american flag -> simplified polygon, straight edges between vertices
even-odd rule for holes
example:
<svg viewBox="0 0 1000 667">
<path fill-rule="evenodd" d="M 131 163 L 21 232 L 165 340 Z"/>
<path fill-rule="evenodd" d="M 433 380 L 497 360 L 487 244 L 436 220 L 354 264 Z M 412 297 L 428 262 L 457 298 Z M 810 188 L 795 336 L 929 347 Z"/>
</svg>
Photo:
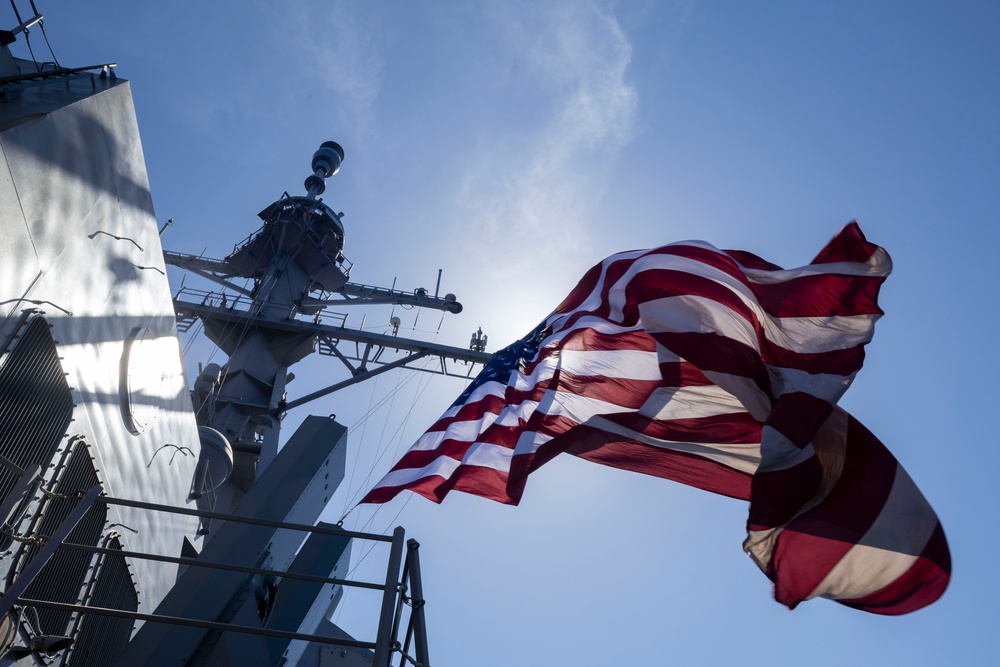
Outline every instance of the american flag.
<svg viewBox="0 0 1000 667">
<path fill-rule="evenodd" d="M 560 452 L 610 466 L 669 479 L 750 502 L 744 550 L 774 583 L 776 599 L 792 609 L 803 600 L 821 596 L 877 614 L 902 614 L 930 604 L 944 592 L 951 572 L 948 547 L 937 516 L 898 462 L 870 432 L 835 404 L 856 376 L 881 311 L 876 303 L 879 289 L 892 267 L 885 250 L 867 241 L 856 223 L 849 224 L 805 267 L 785 270 L 744 251 L 722 251 L 704 242 L 691 241 L 613 255 L 591 269 L 558 308 L 529 335 L 494 355 L 477 378 L 361 502 L 383 503 L 406 488 L 438 503 L 453 489 L 511 504 L 519 502 L 528 475 Z"/>
</svg>

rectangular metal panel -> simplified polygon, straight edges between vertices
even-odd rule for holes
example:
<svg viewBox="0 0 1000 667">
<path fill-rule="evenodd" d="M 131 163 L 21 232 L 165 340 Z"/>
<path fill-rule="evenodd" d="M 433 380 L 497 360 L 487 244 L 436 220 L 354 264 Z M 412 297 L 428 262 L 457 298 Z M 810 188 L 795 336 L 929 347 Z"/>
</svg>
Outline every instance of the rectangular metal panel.
<svg viewBox="0 0 1000 667">
<path fill-rule="evenodd" d="M 131 637 L 134 622 L 130 619 L 84 614 L 67 663 L 70 667 L 84 667 L 113 664 Z M 91 593 L 86 601 L 87 605 L 135 612 L 138 608 L 138 597 L 126 559 L 120 555 L 111 554 L 102 556 Z M 121 550 L 122 546 L 118 535 L 107 540 L 107 548 Z"/>
<path fill-rule="evenodd" d="M 2 222 L 5 246 L 12 238 L 25 261 L 19 264 L 13 280 L 6 279 L 15 269 L 5 262 L 0 269 L 0 301 L 31 299 L 46 313 L 76 406 L 72 431 L 92 444 L 97 465 L 111 495 L 179 506 L 185 504 L 200 446 L 185 379 L 170 295 L 129 84 L 88 78 L 73 82 L 59 81 L 33 87 L 30 93 L 11 93 L 0 138 L 0 212 L 18 212 Z M 146 430 L 135 436 L 123 420 L 121 370 L 125 340 L 137 326 L 162 349 L 150 371 L 163 379 L 160 395 L 139 398 L 153 413 Z M 145 511 L 117 507 L 109 509 L 109 521 L 129 527 L 123 532 L 129 549 L 176 555 L 185 535 L 193 536 L 198 522 L 190 517 L 158 516 Z M 171 563 L 135 562 L 135 574 L 141 583 L 140 609 L 153 610 L 175 581 L 177 566 Z M 20 125 L 10 119 L 17 115 L 14 102 L 45 107 Z M 0 329 L 6 317 L 29 303 L 0 306 Z"/>
<path fill-rule="evenodd" d="M 47 468 L 64 436 L 73 414 L 73 401 L 48 324 L 44 318 L 37 317 L 27 322 L 18 332 L 18 336 L 9 353 L 0 360 L 0 455 L 23 469 L 33 463 Z M 15 484 L 17 475 L 4 467 L 0 467 L 0 498 L 5 498 Z"/>
<path fill-rule="evenodd" d="M 284 630 L 293 629 L 302 633 L 313 633 L 330 611 L 331 603 L 343 586 L 282 578 L 277 584 L 273 601 L 265 627 Z M 232 664 L 243 665 L 258 662 L 276 666 L 285 655 L 288 665 L 295 665 L 306 642 L 283 639 L 230 634 L 221 642 L 208 664 L 220 664 L 223 650 Z M 347 537 L 314 534 L 309 536 L 288 569 L 289 572 L 322 576 L 345 577 L 349 566 L 351 542 Z M 260 612 L 256 601 L 251 595 L 234 620 L 234 625 L 260 625 Z M 330 524 L 318 524 L 333 528 Z"/>
<path fill-rule="evenodd" d="M 311 416 L 306 419 L 244 498 L 234 514 L 272 520 L 309 524 L 315 522 L 330 496 L 343 478 L 346 446 L 346 428 L 329 418 Z M 207 620 L 232 619 L 246 600 L 246 576 L 236 572 L 224 572 L 191 566 L 187 569 L 157 609 L 157 614 Z M 205 546 L 200 557 L 210 561 L 283 569 L 288 567 L 305 536 L 300 532 L 227 521 L 216 529 L 214 537 Z M 206 631 L 187 627 L 146 624 L 136 634 L 117 664 L 124 666 L 137 665 L 182 665 L 198 650 L 210 655 L 215 644 L 205 645 Z"/>
<path fill-rule="evenodd" d="M 38 522 L 32 528 L 32 534 L 47 540 L 79 504 L 79 498 L 72 497 L 79 491 L 88 489 L 100 483 L 85 440 L 76 440 L 68 450 L 64 461 L 59 464 L 58 479 L 50 489 L 51 496 L 42 506 Z M 27 598 L 69 603 L 79 603 L 91 572 L 92 555 L 88 553 L 76 551 L 58 550 L 23 593 Z M 107 507 L 100 502 L 89 509 L 67 538 L 67 542 L 97 546 L 101 541 L 107 514 Z M 43 635 L 69 635 L 71 614 L 64 611 L 40 608 L 37 613 Z M 40 550 L 40 546 L 28 546 L 14 556 L 19 570 L 33 561 Z"/>
</svg>

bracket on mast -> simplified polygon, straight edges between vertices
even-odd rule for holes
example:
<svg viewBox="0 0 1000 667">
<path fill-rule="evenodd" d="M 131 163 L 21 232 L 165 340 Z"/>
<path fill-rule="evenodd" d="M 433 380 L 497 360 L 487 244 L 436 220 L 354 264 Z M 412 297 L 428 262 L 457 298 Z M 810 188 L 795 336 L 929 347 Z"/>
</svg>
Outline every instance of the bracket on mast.
<svg viewBox="0 0 1000 667">
<path fill-rule="evenodd" d="M 388 363 L 373 370 L 364 370 L 350 378 L 287 403 L 285 409 L 291 409 L 330 394 L 357 383 L 364 381 L 393 369 L 403 367 L 407 364 L 425 357 L 430 353 L 427 351 L 421 351 Z"/>
</svg>

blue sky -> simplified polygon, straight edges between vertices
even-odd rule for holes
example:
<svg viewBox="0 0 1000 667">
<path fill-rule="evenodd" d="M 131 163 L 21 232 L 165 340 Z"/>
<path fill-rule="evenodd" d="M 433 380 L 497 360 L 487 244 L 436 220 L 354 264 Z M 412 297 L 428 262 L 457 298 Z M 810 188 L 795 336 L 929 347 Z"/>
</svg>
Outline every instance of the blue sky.
<svg viewBox="0 0 1000 667">
<path fill-rule="evenodd" d="M 553 2 L 41 3 L 50 42 L 65 67 L 114 61 L 132 87 L 157 217 L 176 221 L 163 238 L 166 248 L 221 257 L 257 226 L 256 213 L 286 190 L 300 194 L 311 154 L 323 140 L 338 140 L 348 156 L 324 197 L 344 217 L 355 282 L 431 288 L 443 268 L 442 290 L 456 293 L 467 309 L 458 317 L 399 310 L 404 332 L 460 346 L 481 325 L 495 349 L 526 332 L 556 304 L 589 266 L 611 252 L 693 238 L 752 251 L 786 267 L 806 263 L 843 224 L 856 217 L 871 240 L 886 247 L 896 264 L 880 299 L 884 310 L 864 369 L 842 402 L 892 449 L 936 509 L 951 543 L 955 573 L 949 592 L 931 608 L 900 618 L 879 618 L 818 599 L 789 612 L 770 598 L 769 583 L 742 553 L 744 505 L 681 486 L 571 459 L 554 461 L 534 476 L 517 509 L 455 494 L 439 507 L 418 498 L 351 513 L 346 524 L 382 531 L 399 522 L 422 544 L 433 665 L 660 664 L 977 665 L 999 660 L 992 636 L 998 592 L 995 475 L 1000 463 L 989 422 L 997 400 L 995 339 L 1000 169 L 1000 43 L 995 39 L 1000 10 L 990 2 Z M 327 512 L 333 521 L 462 390 L 463 382 L 402 372 L 354 388 L 301 410 L 335 414 L 353 430 L 349 478 Z M 337 620 L 357 635 L 373 635 L 376 601 L 352 592 Z M 343 370 L 333 362 L 297 369 L 291 397 L 343 379 Z M 354 573 L 376 579 L 383 565 L 375 552 Z M 372 311 L 365 328 L 387 328 L 389 311 Z M 36 56 L 46 52 L 38 30 L 31 33 Z M 209 347 L 194 343 L 195 361 L 207 358 Z"/>
</svg>

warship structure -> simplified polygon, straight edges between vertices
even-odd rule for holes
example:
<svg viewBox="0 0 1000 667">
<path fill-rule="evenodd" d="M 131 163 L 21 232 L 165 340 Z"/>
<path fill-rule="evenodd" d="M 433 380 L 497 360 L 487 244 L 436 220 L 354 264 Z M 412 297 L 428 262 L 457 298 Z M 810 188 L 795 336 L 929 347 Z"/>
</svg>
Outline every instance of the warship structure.
<svg viewBox="0 0 1000 667">
<path fill-rule="evenodd" d="M 108 63 L 76 68 L 15 58 L 8 47 L 42 20 L 37 11 L 0 36 L 0 425 L 0 666 L 207 665 L 430 665 L 417 543 L 397 527 L 391 535 L 360 533 L 318 520 L 344 475 L 348 430 L 331 416 L 308 416 L 291 436 L 283 439 L 280 426 L 287 411 L 387 371 L 409 368 L 468 377 L 489 357 L 478 335 L 468 350 L 401 337 L 397 318 L 387 334 L 352 328 L 338 306 L 392 303 L 456 313 L 462 308 L 454 296 L 352 283 L 342 219 L 320 196 L 345 157 L 339 144 L 327 141 L 315 152 L 303 193 L 258 203 L 260 228 L 221 260 L 162 251 L 129 84 Z M 370 637 L 351 637 L 329 620 L 349 585 L 370 589 L 382 600 Z M 294 364 L 315 353 L 346 369 L 346 378 L 321 391 L 294 397 L 286 388 Z M 358 540 L 389 542 L 384 581 L 352 581 L 348 576 L 352 544 Z M 189 384 L 177 335 L 197 326 L 227 357 L 224 363 L 204 363 Z M 185 287 L 171 294 L 167 264 L 198 276 L 207 289 Z"/>
</svg>

